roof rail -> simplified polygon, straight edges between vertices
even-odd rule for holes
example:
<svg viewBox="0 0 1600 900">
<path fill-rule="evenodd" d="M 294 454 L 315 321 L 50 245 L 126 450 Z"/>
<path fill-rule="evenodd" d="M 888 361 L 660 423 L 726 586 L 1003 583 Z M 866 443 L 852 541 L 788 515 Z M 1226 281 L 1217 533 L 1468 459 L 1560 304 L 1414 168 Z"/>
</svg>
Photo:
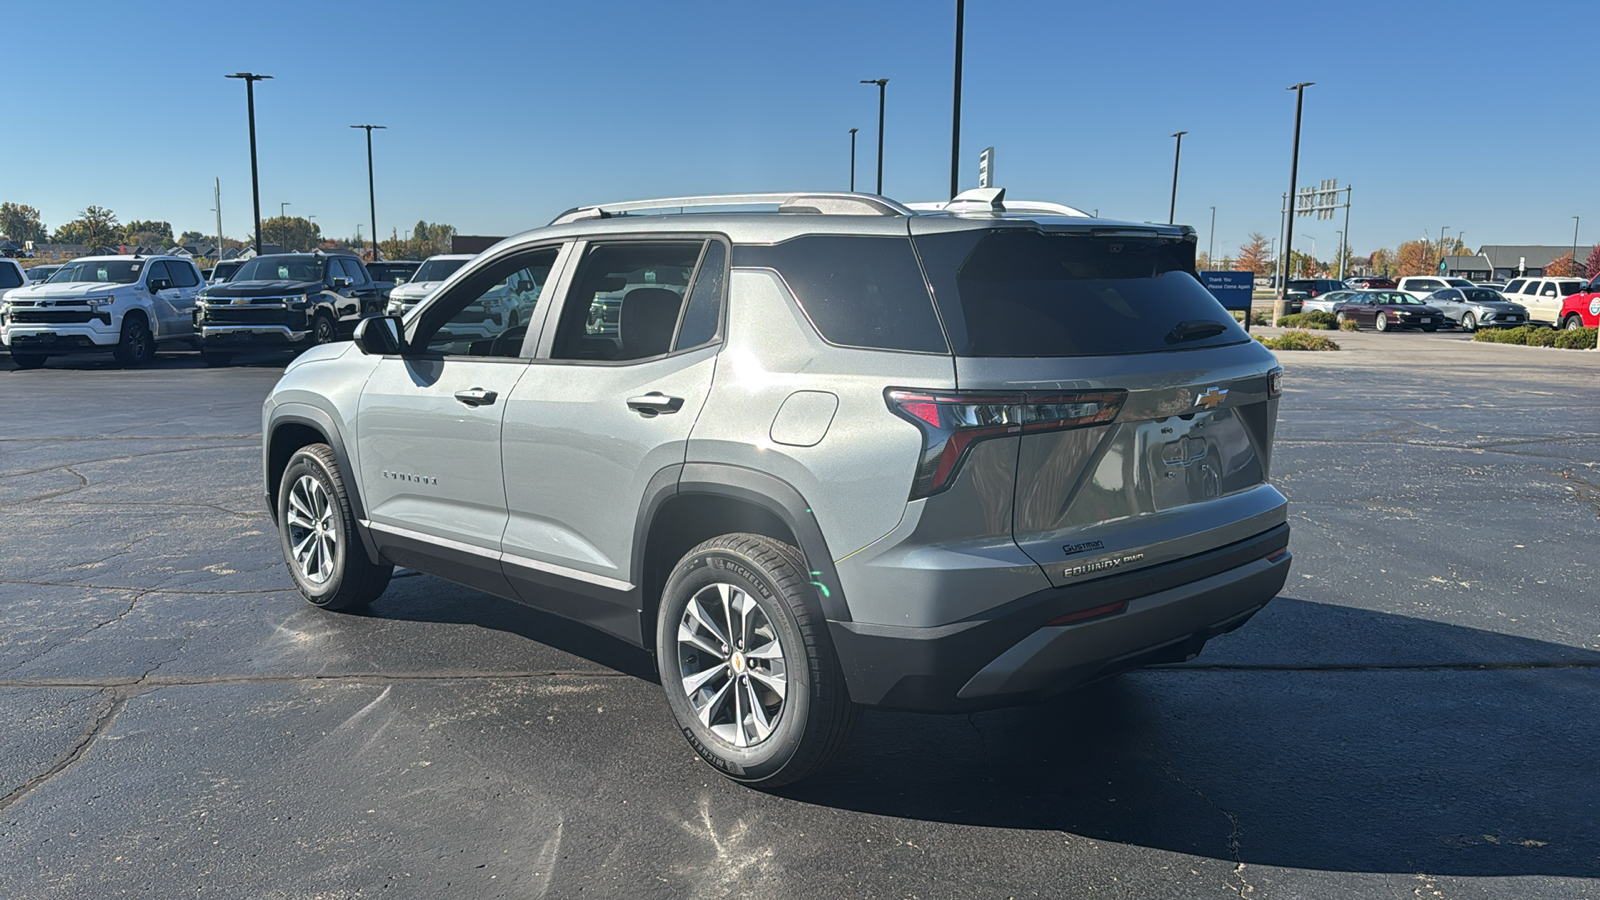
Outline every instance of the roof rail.
<svg viewBox="0 0 1600 900">
<path fill-rule="evenodd" d="M 1026 200 L 1006 200 L 1004 188 L 979 188 L 960 193 L 950 201 L 913 203 L 908 205 L 914 210 L 928 212 L 977 212 L 1002 213 L 1029 213 L 1062 216 L 1092 218 L 1089 214 L 1075 208 L 1053 202 Z"/>
<path fill-rule="evenodd" d="M 872 194 L 845 192 L 790 192 L 705 195 L 631 201 L 576 207 L 557 216 L 550 224 L 557 225 L 595 218 L 604 218 L 638 212 L 735 206 L 777 205 L 779 213 L 841 215 L 906 216 L 915 214 L 911 209 L 887 198 Z"/>
</svg>

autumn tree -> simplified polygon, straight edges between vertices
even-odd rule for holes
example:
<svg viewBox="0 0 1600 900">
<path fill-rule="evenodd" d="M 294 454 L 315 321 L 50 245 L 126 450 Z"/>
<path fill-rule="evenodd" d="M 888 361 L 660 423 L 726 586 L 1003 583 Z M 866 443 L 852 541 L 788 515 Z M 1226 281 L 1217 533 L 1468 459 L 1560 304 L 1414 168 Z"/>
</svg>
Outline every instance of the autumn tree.
<svg viewBox="0 0 1600 900">
<path fill-rule="evenodd" d="M 1592 279 L 1600 275 L 1600 243 L 1592 248 L 1585 261 L 1585 277 Z"/>
<path fill-rule="evenodd" d="M 1578 267 L 1571 252 L 1558 256 L 1544 267 L 1544 274 L 1549 276 L 1564 277 L 1578 276 Z"/>
<path fill-rule="evenodd" d="M 0 233 L 9 239 L 20 242 L 31 241 L 45 241 L 47 233 L 37 209 L 27 205 L 5 202 L 0 204 Z"/>
<path fill-rule="evenodd" d="M 1397 263 L 1396 253 L 1386 248 L 1380 248 L 1374 251 L 1370 259 L 1370 268 L 1376 273 L 1387 276 L 1391 274 Z"/>
<path fill-rule="evenodd" d="M 1238 255 L 1235 260 L 1235 270 L 1252 272 L 1256 274 L 1266 274 L 1270 268 L 1270 244 L 1265 236 L 1258 232 L 1250 234 L 1248 239 L 1241 247 Z"/>
<path fill-rule="evenodd" d="M 1436 248 L 1430 243 L 1425 241 L 1406 241 L 1399 246 L 1396 256 L 1396 274 L 1401 277 L 1430 274 L 1434 273 L 1437 268 Z"/>
<path fill-rule="evenodd" d="M 119 243 L 122 236 L 122 230 L 118 223 L 118 217 L 111 210 L 91 205 L 81 212 L 79 218 L 59 227 L 53 236 L 53 240 L 58 243 L 80 244 L 92 249 Z"/>
</svg>

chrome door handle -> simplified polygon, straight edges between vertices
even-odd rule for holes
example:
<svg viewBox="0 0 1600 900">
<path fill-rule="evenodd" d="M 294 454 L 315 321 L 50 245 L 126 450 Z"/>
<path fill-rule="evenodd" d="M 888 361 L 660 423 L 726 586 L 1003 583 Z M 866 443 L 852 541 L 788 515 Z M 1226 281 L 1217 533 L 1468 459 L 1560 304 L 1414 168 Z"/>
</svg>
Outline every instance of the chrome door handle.
<svg viewBox="0 0 1600 900">
<path fill-rule="evenodd" d="M 626 401 L 628 406 L 646 417 L 652 417 L 657 415 L 677 412 L 683 405 L 683 398 L 668 396 L 660 392 L 652 392 L 645 395 L 630 398 Z"/>
<path fill-rule="evenodd" d="M 455 392 L 454 398 L 467 406 L 474 407 L 493 404 L 497 397 L 496 391 L 474 388 Z"/>
</svg>

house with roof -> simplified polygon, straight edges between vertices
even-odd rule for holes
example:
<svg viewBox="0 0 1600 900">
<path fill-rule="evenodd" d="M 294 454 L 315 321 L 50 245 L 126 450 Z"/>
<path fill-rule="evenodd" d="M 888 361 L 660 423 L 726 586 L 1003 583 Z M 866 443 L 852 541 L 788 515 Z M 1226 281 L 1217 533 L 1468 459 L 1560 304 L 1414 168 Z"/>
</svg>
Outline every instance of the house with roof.
<svg viewBox="0 0 1600 900">
<path fill-rule="evenodd" d="M 1557 258 L 1571 254 L 1574 249 L 1570 246 L 1516 245 L 1485 245 L 1478 250 L 1475 266 L 1480 270 L 1486 266 L 1492 276 L 1488 280 L 1504 281 L 1516 277 L 1543 275 L 1547 267 Z M 1447 257 L 1447 272 L 1450 264 Z M 1464 274 L 1460 277 L 1473 277 Z"/>
</svg>

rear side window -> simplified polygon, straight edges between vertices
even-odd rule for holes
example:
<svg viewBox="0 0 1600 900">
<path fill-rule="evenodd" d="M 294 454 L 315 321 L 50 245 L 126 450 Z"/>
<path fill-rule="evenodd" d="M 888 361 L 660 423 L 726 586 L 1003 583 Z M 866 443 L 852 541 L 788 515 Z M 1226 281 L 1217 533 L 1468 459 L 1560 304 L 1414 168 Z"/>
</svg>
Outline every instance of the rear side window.
<svg viewBox="0 0 1600 900">
<path fill-rule="evenodd" d="M 1154 236 L 1098 236 L 1015 230 L 965 231 L 915 237 L 916 245 L 926 267 L 943 320 L 958 356 L 999 357 L 1055 357 L 1112 355 L 1214 346 L 1249 341 L 1248 335 L 1193 274 L 1193 244 Z"/>
<path fill-rule="evenodd" d="M 197 274 L 192 264 L 185 262 L 168 261 L 168 269 L 177 287 L 195 287 L 199 282 Z"/>
<path fill-rule="evenodd" d="M 0 265 L 0 289 L 5 289 L 19 287 L 26 283 L 21 271 L 13 265 Z"/>
<path fill-rule="evenodd" d="M 950 352 L 908 237 L 808 236 L 769 246 L 742 245 L 734 247 L 733 266 L 775 269 L 783 278 L 809 320 L 825 340 L 836 345 L 859 348 L 944 354 Z"/>
</svg>

